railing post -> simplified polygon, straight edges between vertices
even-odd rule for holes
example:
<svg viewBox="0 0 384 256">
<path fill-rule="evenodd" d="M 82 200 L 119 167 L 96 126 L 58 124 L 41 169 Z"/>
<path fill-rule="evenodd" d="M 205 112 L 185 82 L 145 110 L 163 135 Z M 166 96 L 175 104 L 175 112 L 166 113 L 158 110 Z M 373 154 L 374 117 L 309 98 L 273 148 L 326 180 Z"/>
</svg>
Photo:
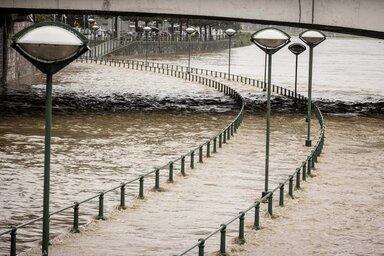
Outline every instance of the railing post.
<svg viewBox="0 0 384 256">
<path fill-rule="evenodd" d="M 238 213 L 240 214 L 239 221 L 239 233 L 238 242 L 239 244 L 243 244 L 245 243 L 244 232 L 244 221 L 245 217 L 244 219 L 245 213 L 243 212 Z"/>
<path fill-rule="evenodd" d="M 16 242 L 17 228 L 15 227 L 13 227 L 11 233 L 11 242 L 10 255 L 12 256 L 16 256 Z"/>
<path fill-rule="evenodd" d="M 97 217 L 98 220 L 104 220 L 103 211 L 104 213 L 104 194 L 102 191 L 99 196 L 99 213 Z"/>
<path fill-rule="evenodd" d="M 272 206 L 273 202 L 273 193 L 271 192 L 270 196 L 268 198 L 268 212 L 272 217 L 273 209 L 273 204 Z"/>
<path fill-rule="evenodd" d="M 173 183 L 173 167 L 174 163 L 171 161 L 169 164 L 169 177 L 168 182 Z"/>
<path fill-rule="evenodd" d="M 121 194 L 120 199 L 120 204 L 119 209 L 124 209 L 122 210 L 126 209 L 125 202 L 125 184 L 123 183 L 121 183 L 120 190 L 121 190 L 120 193 L 121 191 L 120 196 Z"/>
<path fill-rule="evenodd" d="M 220 133 L 219 136 L 219 148 L 223 147 L 222 146 L 222 133 Z"/>
<path fill-rule="evenodd" d="M 217 151 L 216 152 L 217 148 L 217 137 L 214 137 L 213 142 L 213 153 L 216 153 Z"/>
<path fill-rule="evenodd" d="M 260 228 L 260 202 L 257 202 L 255 206 L 255 210 L 254 223 L 254 228 L 257 230 L 261 229 Z"/>
<path fill-rule="evenodd" d="M 293 197 L 293 177 L 291 174 L 289 177 L 289 194 L 291 197 L 292 199 Z"/>
<path fill-rule="evenodd" d="M 315 167 L 314 155 L 312 151 L 311 158 L 311 168 L 314 169 Z"/>
<path fill-rule="evenodd" d="M 311 175 L 311 166 L 312 166 L 311 162 L 311 158 L 308 158 L 307 163 L 307 173 L 310 177 Z"/>
<path fill-rule="evenodd" d="M 209 158 L 210 156 L 210 141 L 207 142 L 206 150 L 207 152 L 206 153 L 206 157 Z"/>
<path fill-rule="evenodd" d="M 158 169 L 156 169 L 155 174 L 155 191 L 160 191 L 160 170 Z"/>
<path fill-rule="evenodd" d="M 300 169 L 298 168 L 295 170 L 297 171 L 296 174 L 296 189 L 300 189 L 300 174 L 301 176 Z"/>
<path fill-rule="evenodd" d="M 194 155 L 195 153 L 193 149 L 190 154 L 191 155 L 190 160 L 190 165 L 191 169 L 194 169 Z"/>
<path fill-rule="evenodd" d="M 79 203 L 77 202 L 75 202 L 73 207 L 74 211 L 74 216 L 73 227 L 71 231 L 73 233 L 77 233 L 81 232 L 79 230 Z"/>
<path fill-rule="evenodd" d="M 181 173 L 184 177 L 185 175 L 185 156 L 182 156 L 181 159 Z"/>
<path fill-rule="evenodd" d="M 139 185 L 139 197 L 137 198 L 141 199 L 144 199 L 144 176 L 140 176 Z"/>
<path fill-rule="evenodd" d="M 230 130 L 231 130 L 231 126 L 228 126 L 227 131 L 227 140 L 230 140 L 231 135 Z"/>
<path fill-rule="evenodd" d="M 226 143 L 226 139 L 227 135 L 226 132 L 226 128 L 223 132 L 223 143 Z"/>
<path fill-rule="evenodd" d="M 282 182 L 280 185 L 280 193 L 279 202 L 279 206 L 283 207 L 284 205 L 284 185 Z"/>
<path fill-rule="evenodd" d="M 199 244 L 198 246 L 199 250 L 199 256 L 204 256 L 204 254 L 205 240 L 202 238 L 201 238 L 198 240 Z"/>
<path fill-rule="evenodd" d="M 302 180 L 305 181 L 306 181 L 306 173 L 307 175 L 306 170 L 306 162 L 303 162 L 302 176 Z"/>
<path fill-rule="evenodd" d="M 221 237 L 220 242 L 220 255 L 224 256 L 225 254 L 226 256 L 226 227 L 228 227 L 224 224 L 221 224 L 220 227 L 221 227 L 220 232 L 221 236 L 219 237 Z"/>
<path fill-rule="evenodd" d="M 199 146 L 199 163 L 203 163 L 203 150 L 202 146 Z"/>
</svg>

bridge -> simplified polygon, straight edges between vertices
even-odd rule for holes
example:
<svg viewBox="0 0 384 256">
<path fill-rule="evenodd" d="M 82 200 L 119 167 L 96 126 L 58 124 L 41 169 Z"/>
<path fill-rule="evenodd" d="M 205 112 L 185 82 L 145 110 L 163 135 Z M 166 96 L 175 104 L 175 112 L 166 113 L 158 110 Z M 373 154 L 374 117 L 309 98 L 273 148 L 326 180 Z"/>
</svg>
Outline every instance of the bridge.
<svg viewBox="0 0 384 256">
<path fill-rule="evenodd" d="M 327 0 L 298 0 L 294 1 L 278 0 L 242 0 L 238 1 L 220 0 L 205 1 L 201 0 L 180 1 L 174 0 L 170 1 L 154 0 L 133 1 L 115 0 L 32 0 L 28 1 L 22 0 L 1 0 L 0 5 L 0 11 L 10 13 L 88 13 L 132 16 L 137 15 L 155 15 L 196 18 L 222 19 L 262 24 L 283 25 L 296 27 L 311 28 L 384 39 L 384 15 L 384 1 L 378 0 L 341 0 L 337 1 Z"/>
</svg>

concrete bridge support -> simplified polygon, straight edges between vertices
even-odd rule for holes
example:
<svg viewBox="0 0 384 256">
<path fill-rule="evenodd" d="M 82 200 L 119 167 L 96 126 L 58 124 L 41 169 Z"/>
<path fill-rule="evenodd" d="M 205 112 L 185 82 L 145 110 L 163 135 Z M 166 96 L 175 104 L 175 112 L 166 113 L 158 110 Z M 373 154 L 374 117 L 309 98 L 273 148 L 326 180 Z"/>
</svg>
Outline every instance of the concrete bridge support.
<svg viewBox="0 0 384 256">
<path fill-rule="evenodd" d="M 0 86 L 2 86 L 6 83 L 15 80 L 19 79 L 25 76 L 33 73 L 36 69 L 26 59 L 22 57 L 14 50 L 10 46 L 12 36 L 19 31 L 27 26 L 31 25 L 31 22 L 27 21 L 24 16 L 21 16 L 13 14 L 6 14 L 4 15 L 0 15 Z"/>
</svg>

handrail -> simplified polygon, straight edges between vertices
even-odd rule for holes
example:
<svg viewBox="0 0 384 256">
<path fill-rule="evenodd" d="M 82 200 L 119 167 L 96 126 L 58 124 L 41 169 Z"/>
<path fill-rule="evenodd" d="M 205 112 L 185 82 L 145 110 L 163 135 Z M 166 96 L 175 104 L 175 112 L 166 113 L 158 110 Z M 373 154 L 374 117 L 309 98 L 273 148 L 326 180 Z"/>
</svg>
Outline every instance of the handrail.
<svg viewBox="0 0 384 256">
<path fill-rule="evenodd" d="M 186 43 L 188 38 L 189 37 L 183 37 L 182 40 L 179 40 L 179 37 L 170 38 L 166 38 L 160 37 L 154 39 L 152 38 L 148 41 L 144 38 L 136 38 L 133 36 L 126 35 L 124 36 L 111 38 L 110 40 L 104 41 L 101 42 L 92 46 L 90 50 L 83 55 L 89 58 L 100 58 L 115 51 L 134 43 L 142 42 L 157 42 L 160 44 L 166 42 L 177 42 Z M 204 40 L 207 42 L 218 41 L 226 39 L 225 37 L 219 37 L 215 39 Z M 204 41 L 199 39 L 193 39 L 193 41 Z"/>
<path fill-rule="evenodd" d="M 185 175 L 185 158 L 189 156 L 191 160 L 191 169 L 194 169 L 194 155 L 195 151 L 199 151 L 199 162 L 202 162 L 203 155 L 202 154 L 204 146 L 207 146 L 206 153 L 206 157 L 210 157 L 210 143 L 213 142 L 213 154 L 217 149 L 217 140 L 219 140 L 219 148 L 233 135 L 239 127 L 243 119 L 245 103 L 243 97 L 235 90 L 226 85 L 207 78 L 188 73 L 183 71 L 174 72 L 169 69 L 149 67 L 144 62 L 138 61 L 124 61 L 109 59 L 90 59 L 86 57 L 77 61 L 89 61 L 112 66 L 112 62 L 116 66 L 117 61 L 120 67 L 122 63 L 124 67 L 153 72 L 163 73 L 167 72 L 168 75 L 181 78 L 187 80 L 194 81 L 212 87 L 236 100 L 240 106 L 240 110 L 234 119 L 215 136 L 193 148 L 186 153 L 175 159 L 154 170 L 145 173 L 133 179 L 103 191 L 93 196 L 64 207 L 50 213 L 50 216 L 60 213 L 72 208 L 74 209 L 74 216 L 72 232 L 76 233 L 79 232 L 78 225 L 79 211 L 79 206 L 94 199 L 99 198 L 99 213 L 96 219 L 104 219 L 104 195 L 120 188 L 121 190 L 120 209 L 125 209 L 125 185 L 139 181 L 139 192 L 138 199 L 144 199 L 144 178 L 155 174 L 155 189 L 159 190 L 159 174 L 161 169 L 169 168 L 169 182 L 173 182 L 173 167 L 176 162 L 180 162 L 182 175 Z M 0 232 L 0 236 L 7 234 L 11 234 L 11 244 L 10 255 L 16 255 L 16 231 L 43 219 L 40 217 L 12 227 L 4 231 Z"/>
<path fill-rule="evenodd" d="M 318 120 L 320 127 L 319 135 L 316 144 L 311 152 L 298 168 L 275 188 L 262 197 L 256 200 L 254 204 L 253 204 L 225 223 L 220 225 L 220 227 L 203 238 L 199 238 L 197 242 L 187 249 L 179 254 L 177 255 L 181 256 L 191 251 L 197 247 L 199 248 L 198 256 L 203 256 L 204 252 L 205 242 L 214 235 L 226 228 L 230 224 L 239 218 L 239 228 L 238 243 L 242 244 L 245 242 L 244 233 L 244 217 L 250 210 L 255 209 L 255 216 L 254 229 L 260 229 L 260 219 L 259 215 L 260 205 L 261 202 L 268 202 L 268 213 L 272 216 L 272 195 L 278 190 L 280 191 L 279 200 L 279 205 L 284 207 L 284 186 L 289 182 L 289 194 L 294 200 L 293 193 L 293 181 L 295 176 L 296 184 L 296 189 L 300 189 L 300 180 L 306 180 L 306 176 L 311 174 L 311 169 L 315 167 L 315 162 L 317 162 L 317 158 L 321 153 L 323 148 L 325 137 L 325 125 L 323 116 L 318 106 L 312 102 L 312 106 L 313 112 Z M 304 95 L 296 94 L 290 90 L 272 84 L 274 91 L 281 94 L 281 95 L 296 99 L 303 105 L 307 103 L 307 99 Z M 242 76 L 232 75 L 232 81 L 233 80 L 239 80 L 247 84 L 251 84 L 252 80 L 255 87 L 255 80 L 257 87 L 265 88 L 267 86 L 264 82 Z M 220 244 L 220 254 L 225 256 L 225 232 L 222 232 L 221 241 Z M 201 73 L 206 72 L 207 75 L 213 75 L 212 71 L 203 69 L 199 69 L 193 68 L 191 72 Z M 218 73 L 220 77 L 226 78 L 226 73 L 214 71 L 216 78 Z"/>
<path fill-rule="evenodd" d="M 96 218 L 104 219 L 103 212 L 103 199 L 105 194 L 120 188 L 121 194 L 120 209 L 125 209 L 125 185 L 138 181 L 140 182 L 139 195 L 140 199 L 144 198 L 143 191 L 144 178 L 152 174 L 156 173 L 155 189 L 159 188 L 158 174 L 161 169 L 169 168 L 169 182 L 173 182 L 173 167 L 175 162 L 181 161 L 181 173 L 185 176 L 184 163 L 185 157 L 191 157 L 191 170 L 194 163 L 193 156 L 196 151 L 202 152 L 202 146 L 208 146 L 210 142 L 214 142 L 214 150 L 216 150 L 216 143 L 219 138 L 219 147 L 226 142 L 226 138 L 230 138 L 240 125 L 243 119 L 245 103 L 243 97 L 235 90 L 228 86 L 213 79 L 209 79 L 203 76 L 198 76 L 198 73 L 227 79 L 227 74 L 223 72 L 204 69 L 193 68 L 187 73 L 187 67 L 167 64 L 147 62 L 147 66 L 144 61 L 124 60 L 117 60 L 105 58 L 91 58 L 85 57 L 78 61 L 92 62 L 107 65 L 121 66 L 138 70 L 161 73 L 207 85 L 214 88 L 235 99 L 241 106 L 240 111 L 232 122 L 209 140 L 199 145 L 186 153 L 164 165 L 144 174 L 132 180 L 123 183 L 108 190 L 103 191 L 96 195 L 58 210 L 50 214 L 50 216 L 72 208 L 74 209 L 74 219 L 72 232 L 79 232 L 78 227 L 78 207 L 82 204 L 99 197 L 99 214 Z M 289 194 L 293 199 L 293 181 L 296 176 L 296 188 L 299 189 L 300 176 L 296 175 L 302 171 L 302 179 L 305 180 L 306 174 L 310 174 L 315 162 L 320 155 L 323 147 L 325 134 L 325 126 L 323 116 L 319 108 L 312 102 L 313 110 L 320 124 L 320 134 L 315 147 L 299 167 L 286 179 L 275 188 L 264 196 L 255 201 L 256 202 L 209 234 L 205 238 L 201 238 L 194 245 L 178 255 L 183 255 L 199 246 L 199 255 L 204 255 L 204 242 L 220 231 L 224 235 L 226 226 L 231 224 L 238 219 L 244 223 L 244 215 L 254 208 L 255 210 L 255 221 L 254 228 L 259 229 L 259 210 L 261 202 L 268 201 L 268 212 L 272 215 L 272 196 L 278 190 L 280 190 L 280 206 L 284 206 L 283 205 L 284 185 L 289 182 Z M 25 223 L 20 224 L 0 233 L 0 236 L 7 234 L 11 234 L 11 256 L 16 254 L 16 230 L 34 223 L 42 219 L 42 216 Z M 306 97 L 303 96 L 280 86 L 272 85 L 273 91 L 282 95 L 294 98 L 302 104 L 307 102 Z M 228 79 L 259 87 L 265 88 L 266 84 L 261 81 L 254 79 L 237 75 L 231 75 Z M 239 242 L 244 241 L 244 227 L 239 227 Z M 208 157 L 209 147 L 206 151 Z M 224 246 L 221 250 L 226 250 Z"/>
</svg>

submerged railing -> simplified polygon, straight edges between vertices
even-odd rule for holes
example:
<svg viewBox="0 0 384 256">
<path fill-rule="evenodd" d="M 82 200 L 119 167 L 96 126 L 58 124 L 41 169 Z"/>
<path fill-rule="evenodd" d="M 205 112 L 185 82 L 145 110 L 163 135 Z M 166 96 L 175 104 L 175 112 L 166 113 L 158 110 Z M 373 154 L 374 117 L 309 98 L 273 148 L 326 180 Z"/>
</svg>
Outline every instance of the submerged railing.
<svg viewBox="0 0 384 256">
<path fill-rule="evenodd" d="M 279 200 L 279 206 L 284 207 L 284 200 L 285 188 L 288 184 L 288 195 L 294 200 L 294 188 L 298 190 L 301 188 L 301 180 L 306 182 L 307 176 L 311 177 L 312 169 L 314 169 L 319 156 L 320 156 L 323 148 L 325 137 L 325 124 L 323 116 L 319 108 L 312 102 L 312 110 L 318 120 L 320 127 L 319 135 L 316 144 L 311 152 L 296 170 L 284 180 L 280 182 L 278 186 L 268 193 L 255 201 L 255 203 L 248 207 L 226 222 L 222 224 L 215 230 L 206 236 L 201 238 L 193 245 L 184 251 L 178 254 L 180 256 L 184 255 L 196 248 L 198 248 L 198 255 L 203 256 L 206 242 L 208 240 L 216 234 L 220 233 L 220 246 L 219 251 L 220 255 L 226 255 L 226 230 L 228 226 L 238 220 L 238 235 L 236 238 L 237 244 L 243 244 L 246 242 L 245 237 L 245 228 L 244 230 L 245 217 L 247 213 L 254 209 L 253 222 L 254 220 L 253 228 L 257 230 L 261 228 L 260 221 L 260 207 L 262 202 L 267 202 L 267 211 L 271 216 L 273 212 L 273 196 L 278 190 Z M 267 85 L 263 82 L 254 79 L 236 75 L 227 76 L 229 75 L 227 73 L 203 69 L 193 68 L 190 73 L 199 73 L 232 80 L 262 88 L 266 88 Z M 305 96 L 298 94 L 291 90 L 276 85 L 272 85 L 272 91 L 284 96 L 295 99 L 300 103 L 304 105 L 308 102 Z"/>
<path fill-rule="evenodd" d="M 187 153 L 168 163 L 149 172 L 143 174 L 134 179 L 120 184 L 84 200 L 77 202 L 55 211 L 49 215 L 52 216 L 73 208 L 73 219 L 72 232 L 75 233 L 79 232 L 79 209 L 82 204 L 98 199 L 99 205 L 97 219 L 104 219 L 104 196 L 109 193 L 115 191 L 120 190 L 120 200 L 119 209 L 126 209 L 126 185 L 134 183 L 139 183 L 139 189 L 137 197 L 140 199 L 144 199 L 144 182 L 149 177 L 154 177 L 153 189 L 160 192 L 160 172 L 166 170 L 168 175 L 167 182 L 173 182 L 174 172 L 177 163 L 179 166 L 180 172 L 184 177 L 186 169 L 186 160 L 189 159 L 190 169 L 194 169 L 197 162 L 202 164 L 204 156 L 204 147 L 205 149 L 205 157 L 210 157 L 211 153 L 216 153 L 218 148 L 221 148 L 236 132 L 242 122 L 244 114 L 244 99 L 237 91 L 224 84 L 201 75 L 217 77 L 231 80 L 261 88 L 266 88 L 266 84 L 261 81 L 243 76 L 235 75 L 228 76 L 225 72 L 214 71 L 205 69 L 193 68 L 188 73 L 188 67 L 159 63 L 129 60 L 117 60 L 85 57 L 77 61 L 94 63 L 165 74 L 175 77 L 199 83 L 213 88 L 235 99 L 240 105 L 240 111 L 234 120 L 214 137 L 192 149 Z M 322 114 L 318 107 L 312 102 L 312 108 L 314 113 L 320 124 L 320 133 L 316 144 L 311 152 L 298 168 L 275 188 L 263 197 L 260 198 L 253 204 L 226 222 L 206 236 L 201 238 L 189 248 L 178 255 L 184 255 L 193 250 L 198 248 L 198 255 L 204 255 L 204 248 L 207 241 L 216 234 L 220 233 L 220 252 L 223 256 L 226 252 L 226 228 L 238 220 L 238 234 L 237 241 L 240 245 L 245 242 L 244 229 L 245 216 L 254 208 L 254 223 L 253 228 L 260 229 L 260 208 L 263 202 L 268 202 L 267 207 L 268 213 L 272 215 L 273 209 L 273 195 L 279 190 L 279 206 L 284 206 L 284 197 L 285 187 L 288 186 L 288 194 L 294 199 L 294 188 L 300 189 L 300 180 L 305 181 L 308 175 L 310 176 L 316 162 L 322 151 L 325 135 L 325 126 Z M 42 220 L 42 216 L 11 228 L 0 233 L 0 236 L 10 233 L 10 255 L 16 255 L 16 236 L 18 230 Z M 296 99 L 300 104 L 306 104 L 307 100 L 303 95 L 297 94 L 290 90 L 276 85 L 272 85 L 272 91 L 284 96 Z M 196 152 L 198 159 L 196 162 L 195 158 Z"/>
<path fill-rule="evenodd" d="M 164 170 L 168 172 L 167 182 L 173 182 L 175 165 L 179 164 L 180 173 L 186 176 L 186 161 L 189 157 L 190 169 L 195 169 L 195 163 L 203 163 L 204 151 L 205 147 L 205 157 L 210 157 L 211 153 L 216 153 L 219 148 L 234 136 L 243 119 L 244 113 L 244 101 L 242 96 L 235 90 L 224 84 L 205 77 L 180 71 L 151 66 L 146 66 L 145 62 L 129 61 L 119 61 L 108 59 L 90 59 L 87 58 L 78 60 L 84 62 L 95 62 L 99 64 L 119 66 L 139 70 L 144 70 L 152 72 L 156 72 L 165 74 L 206 85 L 215 89 L 234 99 L 240 106 L 240 110 L 236 117 L 225 127 L 218 134 L 184 154 L 170 162 L 151 171 L 145 173 L 131 180 L 119 184 L 107 190 L 101 192 L 93 196 L 74 203 L 50 213 L 50 217 L 69 210 L 73 208 L 73 219 L 72 232 L 76 233 L 80 232 L 79 227 L 79 212 L 80 206 L 91 201 L 98 199 L 98 214 L 96 219 L 104 219 L 104 199 L 106 195 L 114 191 L 120 190 L 120 200 L 119 209 L 126 209 L 126 186 L 135 183 L 139 183 L 138 198 L 143 200 L 144 196 L 144 182 L 150 177 L 154 177 L 153 188 L 156 191 L 160 191 L 160 172 Z M 17 251 L 17 231 L 42 220 L 42 216 L 12 227 L 4 231 L 0 232 L 0 237 L 7 234 L 10 234 L 10 255 L 16 255 Z M 197 153 L 198 161 L 195 160 L 195 153 Z"/>
</svg>

